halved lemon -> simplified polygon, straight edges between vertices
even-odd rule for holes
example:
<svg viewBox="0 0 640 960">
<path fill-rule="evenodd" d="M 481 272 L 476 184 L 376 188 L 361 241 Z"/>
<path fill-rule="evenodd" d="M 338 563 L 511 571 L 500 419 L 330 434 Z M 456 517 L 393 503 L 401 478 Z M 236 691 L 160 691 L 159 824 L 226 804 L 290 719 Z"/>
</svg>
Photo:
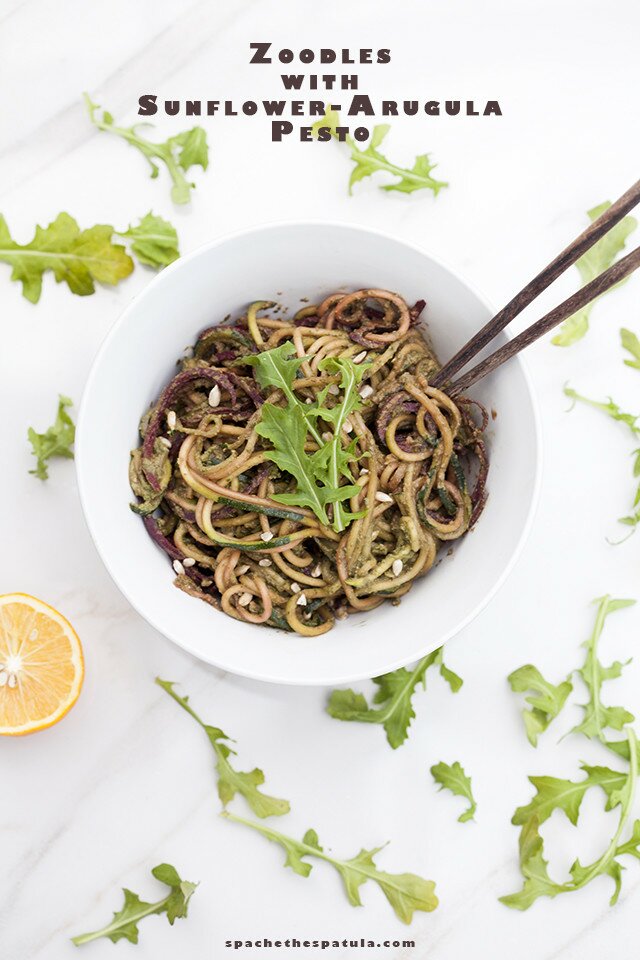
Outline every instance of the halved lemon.
<svg viewBox="0 0 640 960">
<path fill-rule="evenodd" d="M 84 664 L 81 644 L 77 635 L 66 619 L 49 605 L 29 595 L 15 593 L 0 596 L 0 735 L 24 735 L 52 726 L 68 712 L 79 696 L 84 676 Z"/>
</svg>

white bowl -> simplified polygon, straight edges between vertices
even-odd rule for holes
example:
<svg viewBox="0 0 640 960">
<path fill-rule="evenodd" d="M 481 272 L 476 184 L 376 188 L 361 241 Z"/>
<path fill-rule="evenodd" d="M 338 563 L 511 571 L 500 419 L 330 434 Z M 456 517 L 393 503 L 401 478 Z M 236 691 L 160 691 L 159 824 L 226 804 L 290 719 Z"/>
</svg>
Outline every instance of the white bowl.
<svg viewBox="0 0 640 960">
<path fill-rule="evenodd" d="M 137 419 L 175 372 L 175 362 L 204 326 L 240 312 L 255 299 L 276 300 L 297 308 L 304 296 L 316 302 L 335 289 L 386 288 L 399 292 L 409 303 L 424 297 L 428 306 L 423 314 L 439 358 L 446 359 L 491 317 L 490 308 L 464 281 L 431 256 L 404 242 L 370 230 L 339 223 L 306 222 L 270 225 L 245 231 L 211 243 L 165 269 L 127 308 L 102 344 L 85 388 L 77 431 L 76 460 L 82 505 L 92 537 L 112 578 L 136 610 L 161 633 L 198 658 L 236 674 L 279 683 L 330 685 L 379 675 L 421 658 L 464 628 L 491 599 L 512 569 L 531 525 L 540 476 L 540 432 L 533 394 L 521 360 L 517 357 L 471 391 L 472 395 L 499 414 L 489 429 L 489 501 L 474 531 L 457 543 L 451 557 L 443 549 L 441 562 L 395 607 L 388 605 L 346 618 L 325 636 L 306 638 L 239 622 L 176 589 L 168 560 L 149 538 L 140 519 L 127 506 L 132 499 L 127 476 L 129 450 L 138 444 Z"/>
</svg>

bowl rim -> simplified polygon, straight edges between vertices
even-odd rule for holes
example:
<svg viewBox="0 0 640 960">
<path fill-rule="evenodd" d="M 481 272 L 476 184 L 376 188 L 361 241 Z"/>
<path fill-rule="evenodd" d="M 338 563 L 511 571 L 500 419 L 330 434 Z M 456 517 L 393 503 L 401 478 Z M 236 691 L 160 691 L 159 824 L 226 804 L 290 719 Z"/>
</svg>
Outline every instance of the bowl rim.
<svg viewBox="0 0 640 960">
<path fill-rule="evenodd" d="M 152 278 L 123 309 L 101 342 L 92 363 L 82 394 L 76 428 L 75 465 L 81 507 L 92 542 L 111 580 L 137 614 L 163 637 L 197 660 L 232 674 L 253 680 L 282 685 L 327 687 L 359 681 L 370 677 L 370 671 L 328 677 L 306 676 L 293 678 L 232 666 L 216 657 L 206 657 L 194 652 L 173 636 L 153 617 L 142 611 L 129 592 L 128 586 L 120 581 L 113 571 L 98 542 L 87 503 L 87 488 L 85 484 L 87 465 L 83 458 L 83 438 L 87 416 L 87 400 L 109 347 L 131 315 L 152 288 L 166 282 L 187 263 L 228 242 L 249 235 L 279 228 L 295 228 L 320 227 L 366 233 L 401 245 L 429 259 L 464 285 L 493 316 L 495 311 L 487 297 L 461 272 L 423 246 L 386 231 L 346 221 L 317 218 L 271 220 L 229 232 L 198 246 L 188 254 L 179 258 Z M 466 629 L 493 600 L 516 566 L 532 528 L 540 497 L 543 463 L 542 429 L 539 403 L 527 363 L 520 352 L 511 360 L 519 365 L 531 406 L 535 444 L 535 472 L 528 511 L 518 539 L 501 574 L 472 610 L 448 632 L 439 638 L 438 646 L 442 646 Z M 414 660 L 406 661 L 402 658 L 390 662 L 383 672 L 387 673 L 420 659 L 435 648 L 429 642 Z M 510 338 L 509 330 L 504 330 L 505 337 Z"/>
</svg>

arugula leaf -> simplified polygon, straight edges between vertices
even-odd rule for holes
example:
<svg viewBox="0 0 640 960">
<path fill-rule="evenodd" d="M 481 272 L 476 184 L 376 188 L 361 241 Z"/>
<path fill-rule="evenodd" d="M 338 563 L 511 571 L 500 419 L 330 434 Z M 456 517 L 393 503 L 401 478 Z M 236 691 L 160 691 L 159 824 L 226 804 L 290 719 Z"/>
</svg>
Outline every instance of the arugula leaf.
<svg viewBox="0 0 640 960">
<path fill-rule="evenodd" d="M 328 446 L 329 479 L 334 488 L 339 486 L 341 476 L 354 483 L 350 470 L 350 462 L 353 458 L 355 442 L 348 444 L 346 450 L 343 446 L 344 426 L 352 413 L 361 409 L 363 404 L 358 392 L 358 387 L 366 370 L 371 364 L 355 364 L 347 358 L 337 358 L 329 357 L 319 363 L 320 370 L 341 375 L 340 388 L 343 392 L 340 403 L 329 409 L 323 406 L 318 412 L 322 419 L 333 425 L 333 438 Z M 344 530 L 350 521 L 362 515 L 347 511 L 339 500 L 334 504 L 333 529 L 338 532 Z"/>
<path fill-rule="evenodd" d="M 632 216 L 626 216 L 620 221 L 592 247 L 575 262 L 580 273 L 583 286 L 598 276 L 612 265 L 620 252 L 624 249 L 627 238 L 636 229 L 637 221 Z M 588 330 L 591 310 L 597 299 L 574 314 L 562 323 L 559 333 L 551 339 L 552 344 L 560 346 L 569 346 L 584 337 Z M 604 202 L 587 212 L 592 223 L 606 210 L 611 206 L 610 202 Z M 615 289 L 627 280 L 623 280 L 610 289 Z"/>
<path fill-rule="evenodd" d="M 573 825 L 577 825 L 581 803 L 587 791 L 593 787 L 600 787 L 607 796 L 607 811 L 615 805 L 612 801 L 623 786 L 626 779 L 626 774 L 606 767 L 583 764 L 580 769 L 587 774 L 583 780 L 575 781 L 549 776 L 529 776 L 529 781 L 537 791 L 529 803 L 516 809 L 511 821 L 515 826 L 525 826 L 534 816 L 539 826 L 544 823 L 556 809 L 562 811 Z"/>
<path fill-rule="evenodd" d="M 116 943 L 123 938 L 136 945 L 139 937 L 138 923 L 147 916 L 165 913 L 171 926 L 178 919 L 187 917 L 189 901 L 198 884 L 182 880 L 174 867 L 163 862 L 150 871 L 155 878 L 170 887 L 170 893 L 159 901 L 152 903 L 142 901 L 136 893 L 124 888 L 124 904 L 121 910 L 114 913 L 113 920 L 101 930 L 73 937 L 72 942 L 77 946 L 105 937 Z"/>
<path fill-rule="evenodd" d="M 417 156 L 412 168 L 404 168 L 391 163 L 378 149 L 391 128 L 388 123 L 374 126 L 369 144 L 365 149 L 360 149 L 352 138 L 348 136 L 343 140 L 351 150 L 351 159 L 355 165 L 349 180 L 349 193 L 352 194 L 354 184 L 363 179 L 381 171 L 389 173 L 398 178 L 395 182 L 380 186 L 382 190 L 409 193 L 422 189 L 430 189 L 435 197 L 441 189 L 449 185 L 445 182 L 436 180 L 431 174 L 436 165 L 430 162 L 429 153 Z M 334 139 L 339 139 L 336 130 L 340 123 L 339 112 L 327 110 L 324 117 L 312 125 L 312 133 L 315 137 L 321 127 L 329 128 Z"/>
<path fill-rule="evenodd" d="M 137 225 L 130 225 L 127 231 L 117 233 L 121 236 L 130 240 L 130 249 L 140 263 L 158 269 L 165 267 L 174 261 L 179 257 L 178 238 L 175 228 L 167 221 L 150 211 L 141 219 Z"/>
<path fill-rule="evenodd" d="M 224 807 L 238 794 L 243 796 L 252 810 L 258 817 L 280 816 L 290 812 L 290 806 L 288 801 L 270 796 L 261 792 L 258 788 L 265 782 L 264 772 L 258 768 L 248 772 L 239 772 L 232 767 L 228 757 L 237 755 L 229 745 L 231 740 L 221 729 L 204 723 L 191 707 L 187 697 L 180 697 L 173 689 L 174 683 L 156 678 L 156 683 L 166 691 L 205 731 L 216 756 L 216 771 L 218 783 L 218 795 Z"/>
<path fill-rule="evenodd" d="M 305 421 L 299 405 L 282 408 L 267 402 L 261 407 L 261 418 L 256 427 L 256 433 L 273 444 L 273 449 L 265 452 L 265 458 L 275 462 L 278 467 L 293 476 L 297 484 L 295 494 L 272 494 L 273 499 L 285 504 L 310 508 L 325 526 L 330 523 L 327 511 L 328 506 L 350 498 L 359 492 L 359 487 L 352 485 L 341 486 L 333 485 L 327 471 L 320 468 L 317 455 L 307 455 L 305 448 L 307 433 Z"/>
<path fill-rule="evenodd" d="M 74 454 L 71 448 L 75 438 L 75 425 L 66 408 L 73 406 L 73 400 L 63 395 L 59 395 L 58 407 L 55 422 L 43 433 L 39 434 L 30 426 L 27 435 L 32 447 L 32 453 L 37 459 L 37 467 L 29 472 L 42 480 L 48 479 L 47 461 L 53 457 L 60 457 L 73 459 Z"/>
<path fill-rule="evenodd" d="M 614 892 L 610 900 L 611 905 L 616 903 L 620 890 L 622 867 L 616 858 L 628 853 L 640 859 L 640 821 L 635 821 L 630 838 L 621 844 L 619 842 L 632 809 L 638 770 L 638 744 L 633 730 L 630 726 L 627 731 L 630 766 L 627 774 L 618 774 L 615 787 L 605 788 L 608 799 L 606 810 L 620 805 L 620 816 L 616 832 L 603 854 L 593 863 L 585 867 L 576 859 L 570 870 L 571 880 L 559 885 L 548 876 L 548 864 L 543 857 L 543 841 L 539 833 L 539 824 L 550 815 L 549 805 L 539 804 L 536 810 L 533 800 L 528 808 L 521 808 L 522 813 L 519 822 L 523 823 L 519 844 L 520 850 L 520 867 L 524 880 L 522 889 L 517 893 L 500 897 L 501 902 L 514 909 L 526 910 L 541 896 L 554 897 L 559 894 L 576 891 L 601 875 L 610 876 L 614 882 Z M 557 791 L 552 800 L 552 809 L 559 808 L 564 810 L 572 823 L 576 823 L 583 791 L 576 794 L 567 789 Z M 579 784 L 564 783 L 577 787 L 596 785 L 603 786 L 605 773 L 615 774 L 605 768 L 584 768 L 588 773 L 587 780 Z M 540 780 L 552 781 L 556 778 L 536 778 Z M 602 771 L 597 776 L 593 771 Z M 544 788 L 538 795 L 544 795 Z"/>
<path fill-rule="evenodd" d="M 524 699 L 532 707 L 522 711 L 527 737 L 530 743 L 536 748 L 538 735 L 545 731 L 549 725 L 559 714 L 573 688 L 569 678 L 555 686 L 547 681 L 533 664 L 526 664 L 512 672 L 507 679 L 514 692 L 525 693 L 529 691 L 534 691 Z"/>
<path fill-rule="evenodd" d="M 623 327 L 620 331 L 621 344 L 624 349 L 628 351 L 633 359 L 625 359 L 624 364 L 635 369 L 640 370 L 640 341 L 635 333 Z"/>
<path fill-rule="evenodd" d="M 205 129 L 198 126 L 169 138 L 164 142 L 150 141 L 138 132 L 138 128 L 147 124 L 135 124 L 129 127 L 116 126 L 112 115 L 105 110 L 99 117 L 100 106 L 92 101 L 88 94 L 83 94 L 91 122 L 100 130 L 117 135 L 136 148 L 145 156 L 151 167 L 151 177 L 155 179 L 159 172 L 158 161 L 164 164 L 172 180 L 171 196 L 173 201 L 178 204 L 188 203 L 191 199 L 190 192 L 195 185 L 187 180 L 184 174 L 193 166 L 200 166 L 204 172 L 208 166 L 208 148 Z"/>
<path fill-rule="evenodd" d="M 381 871 L 376 866 L 374 858 L 383 847 L 368 850 L 362 849 L 353 859 L 341 860 L 328 855 L 320 845 L 315 830 L 308 830 L 301 841 L 285 835 L 264 824 L 242 818 L 229 813 L 220 814 L 233 822 L 243 824 L 261 833 L 270 840 L 282 846 L 286 853 L 285 866 L 289 866 L 298 875 L 306 877 L 310 874 L 312 867 L 305 858 L 316 858 L 331 864 L 341 876 L 348 900 L 354 906 L 361 906 L 360 887 L 369 880 L 377 884 L 384 894 L 399 919 L 406 924 L 411 923 L 415 911 L 431 912 L 437 907 L 438 901 L 435 895 L 435 884 L 412 873 L 392 874 Z"/>
<path fill-rule="evenodd" d="M 347 510 L 341 503 L 360 493 L 349 470 L 349 461 L 355 456 L 354 443 L 343 447 L 344 425 L 350 413 L 361 408 L 361 401 L 356 388 L 364 371 L 347 358 L 323 362 L 323 368 L 341 373 L 343 394 L 332 409 L 325 406 L 327 390 L 323 390 L 314 404 L 303 404 L 295 394 L 293 383 L 304 358 L 297 357 L 294 345 L 288 341 L 278 347 L 242 359 L 242 363 L 255 367 L 256 378 L 261 386 L 279 388 L 288 403 L 284 408 L 268 402 L 263 404 L 256 432 L 274 446 L 264 456 L 296 479 L 297 488 L 294 494 L 273 494 L 272 499 L 284 504 L 310 508 L 325 526 L 330 522 L 327 509 L 331 504 L 333 511 L 333 528 L 337 531 L 344 530 L 350 521 L 360 516 Z M 317 425 L 319 419 L 333 426 L 332 440 L 325 442 Z M 320 448 L 313 454 L 306 453 L 307 432 Z M 352 482 L 340 485 L 342 477 Z"/>
<path fill-rule="evenodd" d="M 469 807 L 462 812 L 458 818 L 458 822 L 466 822 L 473 819 L 477 808 L 477 804 L 472 793 L 471 779 L 465 773 L 464 769 L 457 760 L 451 765 L 441 762 L 431 767 L 430 771 L 436 783 L 440 784 L 440 790 L 447 789 L 454 795 L 465 797 L 469 802 Z"/>
<path fill-rule="evenodd" d="M 37 303 L 41 294 L 43 273 L 48 270 L 52 271 L 58 283 L 65 282 L 73 294 L 84 296 L 95 293 L 95 281 L 105 284 L 114 285 L 131 274 L 134 265 L 123 246 L 112 241 L 113 227 L 106 225 L 97 225 L 81 231 L 76 221 L 69 214 L 62 212 L 45 228 L 36 225 L 34 238 L 30 243 L 22 245 L 13 241 L 4 217 L 0 214 L 0 259 L 12 265 L 11 279 L 22 282 L 22 295 L 32 303 Z"/>
<path fill-rule="evenodd" d="M 573 728 L 573 732 L 582 733 L 587 737 L 596 738 L 604 742 L 606 738 L 604 732 L 608 728 L 620 731 L 628 723 L 632 722 L 635 717 L 625 709 L 617 706 L 605 706 L 601 701 L 601 687 L 604 680 L 618 678 L 621 674 L 624 665 L 617 660 L 607 667 L 603 666 L 597 655 L 597 647 L 607 616 L 614 611 L 628 607 L 635 604 L 635 600 L 616 600 L 607 595 L 594 601 L 598 606 L 594 628 L 590 637 L 583 645 L 587 650 L 585 662 L 579 672 L 588 690 L 589 698 L 587 704 L 582 705 L 584 715 L 581 723 Z"/>
<path fill-rule="evenodd" d="M 609 397 L 607 401 L 596 401 L 586 397 L 568 386 L 564 386 L 564 394 L 575 402 L 581 402 L 601 410 L 605 413 L 612 419 L 619 422 L 625 423 L 634 437 L 640 436 L 640 427 L 638 424 L 639 415 L 635 415 L 625 412 Z"/>
<path fill-rule="evenodd" d="M 306 429 L 320 447 L 324 443 L 315 423 L 315 418 L 307 408 L 312 405 L 301 404 L 298 399 L 293 388 L 293 383 L 297 376 L 298 371 L 304 359 L 297 356 L 294 344 L 290 341 L 285 341 L 278 347 L 242 358 L 242 365 L 252 366 L 255 370 L 255 377 L 262 388 L 274 387 L 282 392 L 290 407 L 300 406 Z"/>
<path fill-rule="evenodd" d="M 420 660 L 412 670 L 402 668 L 372 680 L 379 688 L 373 697 L 373 704 L 383 704 L 377 708 L 369 705 L 363 694 L 350 689 L 332 691 L 326 709 L 330 716 L 338 720 L 381 724 L 386 732 L 388 742 L 394 750 L 402 745 L 408 736 L 410 723 L 415 716 L 411 699 L 419 682 L 426 688 L 426 672 L 431 665 L 439 666 L 441 675 L 455 694 L 464 683 L 461 678 L 445 666 L 441 647 Z"/>
<path fill-rule="evenodd" d="M 583 396 L 565 385 L 564 391 L 566 395 L 575 401 L 579 401 L 601 410 L 614 420 L 626 424 L 634 438 L 640 436 L 640 426 L 638 422 L 640 416 L 624 412 L 610 397 L 607 402 L 599 402 Z M 640 484 L 639 484 L 634 498 L 633 505 L 635 512 L 625 517 L 618 518 L 618 522 L 632 528 L 631 533 L 633 533 L 640 522 Z M 640 447 L 631 452 L 634 458 L 633 473 L 634 478 L 640 477 Z M 624 539 L 615 543 L 622 543 Z"/>
</svg>

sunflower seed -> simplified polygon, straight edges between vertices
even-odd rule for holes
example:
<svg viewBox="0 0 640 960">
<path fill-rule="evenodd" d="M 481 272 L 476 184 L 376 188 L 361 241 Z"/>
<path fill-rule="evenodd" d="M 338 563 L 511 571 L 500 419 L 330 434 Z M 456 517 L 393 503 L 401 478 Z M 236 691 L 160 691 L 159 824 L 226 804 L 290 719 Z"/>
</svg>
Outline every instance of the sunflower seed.
<svg viewBox="0 0 640 960">
<path fill-rule="evenodd" d="M 315 578 L 316 578 L 320 577 L 322 572 L 320 563 L 319 565 L 318 563 L 311 572 L 311 576 Z"/>
<path fill-rule="evenodd" d="M 8 686 L 11 688 L 15 688 L 17 684 L 17 678 L 15 673 L 10 673 L 8 679 Z"/>
<path fill-rule="evenodd" d="M 300 592 L 301 588 L 300 584 L 296 583 L 298 582 L 293 582 L 291 585 L 291 592 L 295 594 Z"/>
<path fill-rule="evenodd" d="M 346 433 L 351 433 L 354 429 L 352 424 L 350 420 L 348 419 L 344 420 L 343 429 Z"/>
<path fill-rule="evenodd" d="M 387 503 L 393 503 L 393 498 L 388 494 L 380 491 L 375 494 L 375 498 L 378 502 Z"/>
<path fill-rule="evenodd" d="M 183 567 L 187 568 L 195 565 L 196 561 L 194 558 L 190 557 L 185 557 L 183 560 Z"/>
<path fill-rule="evenodd" d="M 335 384 L 331 384 L 328 388 L 328 393 L 335 396 L 339 395 L 339 387 Z"/>
<path fill-rule="evenodd" d="M 238 600 L 238 606 L 245 607 L 249 605 L 253 598 L 252 594 L 248 592 L 243 592 L 240 596 Z"/>
<path fill-rule="evenodd" d="M 268 558 L 264 558 L 260 560 L 258 565 L 262 567 L 268 567 L 272 565 L 272 561 Z"/>
<path fill-rule="evenodd" d="M 175 410 L 169 410 L 166 415 L 167 426 L 171 431 L 175 428 L 177 421 L 177 416 Z"/>
<path fill-rule="evenodd" d="M 221 393 L 220 388 L 216 383 L 213 387 L 209 393 L 208 400 L 209 406 L 213 408 L 219 406 L 221 399 Z"/>
<path fill-rule="evenodd" d="M 360 389 L 359 393 L 360 397 L 364 400 L 373 395 L 374 391 L 373 386 L 366 384 Z"/>
<path fill-rule="evenodd" d="M 274 535 L 271 531 L 264 531 L 260 536 L 261 540 L 266 543 L 272 540 Z"/>
<path fill-rule="evenodd" d="M 367 355 L 367 351 L 362 351 L 353 358 L 353 363 L 355 364 L 359 364 L 365 359 Z"/>
<path fill-rule="evenodd" d="M 175 558 L 172 565 L 174 570 L 177 575 L 184 575 L 185 571 L 184 567 L 181 561 Z"/>
<path fill-rule="evenodd" d="M 158 442 L 163 446 L 170 450 L 171 447 L 171 443 L 169 439 L 165 437 L 158 437 Z"/>
<path fill-rule="evenodd" d="M 306 606 L 307 604 L 307 599 L 304 593 L 300 593 L 300 594 L 296 601 L 296 605 L 302 606 Z"/>
<path fill-rule="evenodd" d="M 399 559 L 395 559 L 392 565 L 392 571 L 395 577 L 399 576 L 403 569 L 403 561 Z"/>
</svg>

